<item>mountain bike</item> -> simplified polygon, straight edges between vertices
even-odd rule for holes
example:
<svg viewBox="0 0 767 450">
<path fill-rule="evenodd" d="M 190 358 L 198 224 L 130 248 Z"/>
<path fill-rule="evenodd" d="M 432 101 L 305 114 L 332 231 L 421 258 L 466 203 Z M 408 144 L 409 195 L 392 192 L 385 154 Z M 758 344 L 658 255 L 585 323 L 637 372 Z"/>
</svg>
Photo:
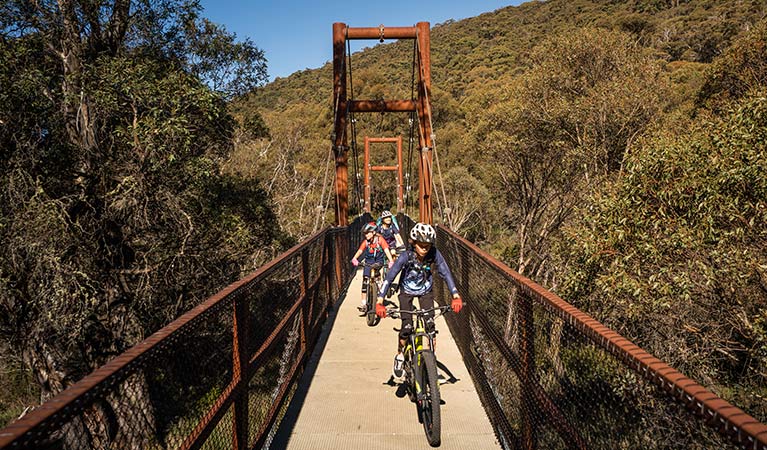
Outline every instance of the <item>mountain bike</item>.
<svg viewBox="0 0 767 450">
<path fill-rule="evenodd" d="M 367 310 L 365 315 L 368 326 L 375 326 L 380 322 L 380 318 L 375 313 L 375 306 L 377 301 L 377 297 L 386 274 L 386 265 L 381 263 L 368 264 L 363 259 L 359 264 L 364 267 L 366 265 L 371 267 L 370 282 L 367 290 L 366 301 Z"/>
<path fill-rule="evenodd" d="M 436 328 L 427 329 L 426 318 L 428 313 L 435 312 L 434 319 L 451 310 L 451 306 L 439 306 L 428 309 L 418 309 L 411 311 L 405 311 L 393 308 L 387 309 L 387 317 L 398 318 L 404 313 L 410 313 L 414 315 L 414 331 L 408 337 L 403 352 L 405 358 L 404 362 L 405 384 L 410 400 L 416 403 L 418 417 L 423 426 L 429 444 L 434 447 L 439 446 L 441 441 L 441 431 L 440 396 L 436 357 L 434 353 L 434 342 L 437 332 Z"/>
</svg>

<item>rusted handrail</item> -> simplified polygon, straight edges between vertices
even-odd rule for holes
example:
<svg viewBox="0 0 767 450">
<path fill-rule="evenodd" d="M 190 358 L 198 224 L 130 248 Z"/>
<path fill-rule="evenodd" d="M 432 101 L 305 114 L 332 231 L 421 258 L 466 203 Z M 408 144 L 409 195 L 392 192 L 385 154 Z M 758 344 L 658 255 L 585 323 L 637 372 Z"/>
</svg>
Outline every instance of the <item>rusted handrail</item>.
<svg viewBox="0 0 767 450">
<path fill-rule="evenodd" d="M 707 424 L 736 443 L 750 449 L 767 450 L 767 427 L 744 411 L 728 402 L 626 339 L 528 278 L 521 275 L 478 247 L 447 228 L 440 227 L 449 237 L 479 257 L 500 274 L 513 280 L 522 295 L 532 299 L 548 309 L 554 314 L 579 330 L 596 346 L 602 348 L 622 361 L 629 367 L 674 397 Z"/>
<path fill-rule="evenodd" d="M 276 339 L 284 333 L 291 317 L 300 317 L 302 332 L 314 338 L 319 333 L 304 322 L 310 318 L 306 313 L 299 314 L 299 310 L 312 310 L 311 304 L 305 309 L 309 299 L 317 298 L 313 293 L 320 289 L 331 290 L 335 286 L 345 285 L 349 279 L 348 274 L 331 270 L 332 262 L 345 256 L 339 254 L 325 255 L 327 249 L 346 252 L 347 246 L 334 242 L 346 232 L 346 228 L 325 228 L 283 253 L 248 276 L 229 285 L 180 317 L 123 353 L 28 414 L 0 431 L 0 448 L 35 448 L 36 444 L 50 438 L 49 430 L 37 431 L 54 423 L 59 428 L 85 411 L 98 401 L 103 401 L 100 393 L 108 394 L 110 388 L 147 367 L 155 350 L 183 339 L 184 331 L 205 324 L 205 318 L 235 305 L 239 296 L 261 280 L 266 279 L 273 272 L 318 242 L 330 239 L 336 244 L 322 244 L 322 261 L 316 262 L 321 268 L 315 271 L 316 279 L 306 280 L 302 294 L 295 300 L 286 316 L 274 330 L 258 352 L 251 356 L 256 359 L 262 358 L 271 353 Z M 254 373 L 257 363 L 246 352 L 241 375 L 236 366 L 233 378 L 182 445 L 187 448 L 198 448 L 232 403 L 235 397 L 244 395 L 249 378 Z M 293 382 L 299 365 L 303 363 L 314 343 L 301 339 L 300 348 L 295 362 L 290 369 L 289 384 Z M 235 348 L 238 339 L 235 319 Z M 309 263 L 304 256 L 301 260 L 302 266 Z M 280 391 L 283 395 L 288 390 L 283 385 Z M 323 277 L 328 280 L 337 278 L 335 282 L 330 281 L 322 282 Z M 321 321 L 315 321 L 315 329 L 321 325 Z M 248 321 L 244 314 L 239 320 Z M 302 272 L 309 273 L 303 267 Z"/>
</svg>

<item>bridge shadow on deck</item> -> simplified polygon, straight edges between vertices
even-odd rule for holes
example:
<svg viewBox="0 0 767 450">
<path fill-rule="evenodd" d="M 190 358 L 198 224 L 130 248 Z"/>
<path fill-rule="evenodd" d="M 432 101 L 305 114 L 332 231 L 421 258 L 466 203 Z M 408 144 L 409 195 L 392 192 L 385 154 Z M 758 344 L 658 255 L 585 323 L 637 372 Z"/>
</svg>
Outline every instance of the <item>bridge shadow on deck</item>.
<svg viewBox="0 0 767 450">
<path fill-rule="evenodd" d="M 329 309 L 327 318 L 323 326 L 311 355 L 307 362 L 296 389 L 284 416 L 269 447 L 270 449 L 279 450 L 287 448 L 293 430 L 296 424 L 321 358 L 327 344 L 332 329 L 338 316 L 339 310 L 343 302 L 346 301 L 351 286 L 351 282 L 344 290 L 340 292 L 340 299 L 333 304 Z"/>
</svg>

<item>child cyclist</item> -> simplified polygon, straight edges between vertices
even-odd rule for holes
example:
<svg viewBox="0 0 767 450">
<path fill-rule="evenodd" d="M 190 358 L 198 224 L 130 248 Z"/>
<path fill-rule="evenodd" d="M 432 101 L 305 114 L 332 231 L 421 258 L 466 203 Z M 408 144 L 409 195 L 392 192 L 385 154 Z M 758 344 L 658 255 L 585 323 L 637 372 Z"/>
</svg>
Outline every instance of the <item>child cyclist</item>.
<svg viewBox="0 0 767 450">
<path fill-rule="evenodd" d="M 386 241 L 376 233 L 376 225 L 373 221 L 365 224 L 362 231 L 364 238 L 358 250 L 354 255 L 351 261 L 355 268 L 359 263 L 358 259 L 362 256 L 365 262 L 363 273 L 363 277 L 361 303 L 358 309 L 362 314 L 367 313 L 367 309 L 366 294 L 371 272 L 371 264 L 384 264 L 384 255 L 388 261 L 388 266 L 391 267 L 393 263 L 393 259 Z"/>
<path fill-rule="evenodd" d="M 376 314 L 383 318 L 386 314 L 386 309 L 383 304 L 384 299 L 383 295 L 387 290 L 398 273 L 402 272 L 399 285 L 400 292 L 398 297 L 401 311 L 413 311 L 413 297 L 420 297 L 419 303 L 421 309 L 429 309 L 434 307 L 433 278 L 433 266 L 446 283 L 453 297 L 451 305 L 454 312 L 458 313 L 462 309 L 463 304 L 448 266 L 444 258 L 434 245 L 436 240 L 436 232 L 430 224 L 416 223 L 410 232 L 410 241 L 411 247 L 400 255 L 389 271 L 384 281 L 377 300 L 376 309 Z M 413 323 L 412 314 L 401 313 L 402 325 L 398 341 L 398 352 L 395 357 L 393 373 L 394 377 L 399 378 L 403 377 L 404 356 L 402 352 L 409 334 L 413 332 Z M 426 322 L 427 328 L 433 329 L 434 325 L 432 313 Z"/>
<path fill-rule="evenodd" d="M 377 231 L 386 241 L 393 255 L 394 255 L 404 249 L 404 244 L 397 224 L 392 213 L 388 210 L 384 210 L 377 222 L 378 227 Z"/>
</svg>

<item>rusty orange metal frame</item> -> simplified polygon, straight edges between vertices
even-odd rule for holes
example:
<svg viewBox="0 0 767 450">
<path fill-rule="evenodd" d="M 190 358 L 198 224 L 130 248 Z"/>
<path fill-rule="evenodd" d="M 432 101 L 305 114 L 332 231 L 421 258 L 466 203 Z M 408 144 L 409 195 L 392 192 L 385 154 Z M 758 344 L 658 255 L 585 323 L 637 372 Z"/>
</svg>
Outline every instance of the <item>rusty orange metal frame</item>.
<svg viewBox="0 0 767 450">
<path fill-rule="evenodd" d="M 370 178 L 371 176 L 370 171 L 395 171 L 397 174 L 397 205 L 398 211 L 402 211 L 403 205 L 403 177 L 402 170 L 403 166 L 402 161 L 402 137 L 390 138 L 374 138 L 366 136 L 364 143 L 364 191 L 365 211 L 372 214 L 371 207 L 371 185 Z M 393 166 L 374 166 L 370 164 L 370 143 L 396 143 L 397 164 Z"/>
<path fill-rule="evenodd" d="M 430 47 L 430 22 L 418 22 L 415 27 L 380 27 L 354 28 L 340 22 L 333 24 L 333 91 L 334 129 L 332 137 L 336 166 L 336 196 L 335 225 L 344 226 L 348 224 L 348 162 L 347 112 L 416 112 L 418 119 L 419 141 L 419 218 L 421 222 L 432 223 L 433 215 L 431 202 L 432 188 L 432 175 L 431 170 L 433 142 L 431 94 Z M 382 42 L 386 39 L 415 39 L 417 50 L 417 100 L 348 100 L 346 92 L 346 41 L 353 39 L 378 39 Z"/>
</svg>

